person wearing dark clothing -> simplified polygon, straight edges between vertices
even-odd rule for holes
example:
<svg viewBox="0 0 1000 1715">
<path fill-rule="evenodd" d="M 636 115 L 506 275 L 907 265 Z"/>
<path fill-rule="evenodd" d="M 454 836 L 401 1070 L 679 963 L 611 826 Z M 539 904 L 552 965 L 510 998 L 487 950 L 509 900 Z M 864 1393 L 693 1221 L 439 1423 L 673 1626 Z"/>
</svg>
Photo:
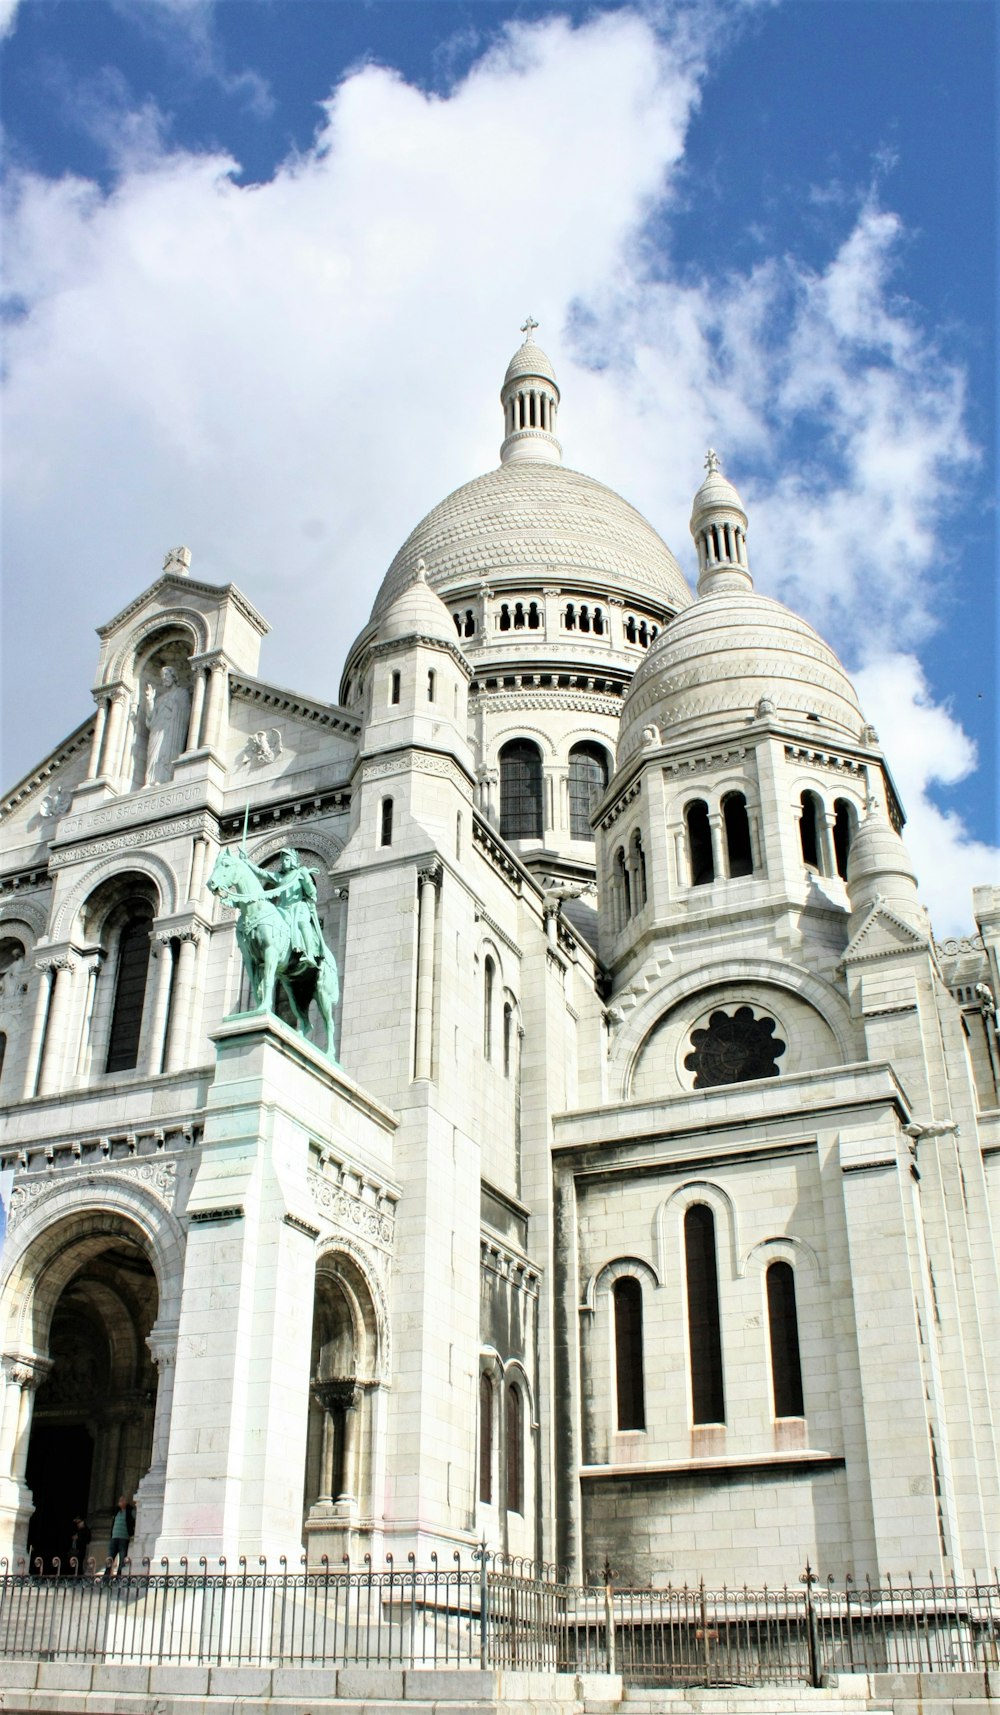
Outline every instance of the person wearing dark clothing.
<svg viewBox="0 0 1000 1715">
<path fill-rule="evenodd" d="M 119 1575 L 128 1557 L 129 1545 L 135 1529 L 135 1510 L 124 1494 L 119 1499 L 112 1526 L 105 1577 L 110 1577 L 116 1561 Z"/>
<path fill-rule="evenodd" d="M 73 1532 L 70 1549 L 71 1569 L 75 1576 L 81 1576 L 84 1571 L 92 1534 L 84 1518 L 77 1515 L 73 1520 Z"/>
</svg>

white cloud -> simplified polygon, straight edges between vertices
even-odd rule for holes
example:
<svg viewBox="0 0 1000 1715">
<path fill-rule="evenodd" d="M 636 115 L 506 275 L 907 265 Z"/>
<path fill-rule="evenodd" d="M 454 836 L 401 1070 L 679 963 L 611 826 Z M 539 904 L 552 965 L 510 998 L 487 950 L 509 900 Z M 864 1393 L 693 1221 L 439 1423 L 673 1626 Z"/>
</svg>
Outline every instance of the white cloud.
<svg viewBox="0 0 1000 1715">
<path fill-rule="evenodd" d="M 17 12 L 19 7 L 19 0 L 0 0 L 0 40 L 10 35 L 14 30 Z"/>
<path fill-rule="evenodd" d="M 12 737 L 24 768 L 88 711 L 81 688 L 94 672 L 88 632 L 157 575 L 165 548 L 187 540 L 199 577 L 237 580 L 279 625 L 264 654 L 267 674 L 335 699 L 343 650 L 361 626 L 391 554 L 419 517 L 451 487 L 495 463 L 501 431 L 498 384 L 527 310 L 559 365 L 567 459 L 625 492 L 691 565 L 685 524 L 705 445 L 716 444 L 731 472 L 752 471 L 751 550 L 761 582 L 816 620 L 851 659 L 917 643 L 930 625 L 930 579 L 943 562 L 942 520 L 953 481 L 972 459 L 962 422 L 962 382 L 892 290 L 900 222 L 870 199 L 822 269 L 789 255 L 720 277 L 651 277 L 647 218 L 668 219 L 691 115 L 728 13 L 696 7 L 651 22 L 630 11 L 598 15 L 576 30 L 557 18 L 510 26 L 447 97 L 423 94 L 383 67 L 361 67 L 332 94 L 314 149 L 287 162 L 266 185 L 240 187 L 231 160 L 167 150 L 156 114 L 133 116 L 133 145 L 111 194 L 80 181 L 21 178 L 7 224 L 7 285 L 25 312 L 9 331 L 4 522 Z M 194 41 L 211 29 L 207 6 L 181 7 Z M 39 710 L 36 639 L 46 638 L 44 681 L 60 681 Z M 963 848 L 962 830 L 944 816 L 951 850 Z"/>
<path fill-rule="evenodd" d="M 876 658 L 854 676 L 862 704 L 877 730 L 908 815 L 904 839 L 918 875 L 920 897 L 928 908 L 937 938 L 968 933 L 971 927 L 970 894 L 974 885 L 1000 881 L 1000 851 L 971 837 L 960 816 L 935 804 L 930 794 L 934 788 L 949 787 L 966 778 L 976 765 L 976 749 L 946 705 L 935 704 L 919 661 L 913 655 L 897 653 Z"/>
</svg>

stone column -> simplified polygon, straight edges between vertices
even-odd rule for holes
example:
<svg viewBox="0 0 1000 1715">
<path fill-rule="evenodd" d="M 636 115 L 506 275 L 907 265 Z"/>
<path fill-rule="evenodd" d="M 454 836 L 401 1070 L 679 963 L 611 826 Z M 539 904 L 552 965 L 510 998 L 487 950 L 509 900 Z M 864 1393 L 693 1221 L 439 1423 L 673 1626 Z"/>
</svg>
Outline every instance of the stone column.
<svg viewBox="0 0 1000 1715">
<path fill-rule="evenodd" d="M 193 926 L 178 931 L 179 951 L 164 1068 L 167 1073 L 183 1068 L 186 1058 L 190 1032 L 190 1017 L 199 930 Z"/>
<path fill-rule="evenodd" d="M 151 981 L 147 981 L 147 993 L 151 988 L 151 1004 L 144 1011 L 144 1040 L 140 1049 L 139 1064 L 143 1072 L 149 1075 L 156 1075 L 162 1070 L 164 1057 L 164 1037 L 173 968 L 171 943 L 172 935 L 167 931 L 158 931 L 152 936 Z"/>
<path fill-rule="evenodd" d="M 99 772 L 113 783 L 119 782 L 122 771 L 122 753 L 124 742 L 126 719 L 130 699 L 125 686 L 117 686 L 110 693 L 108 719 L 106 725 L 102 760 Z"/>
<path fill-rule="evenodd" d="M 418 962 L 417 967 L 414 1078 L 429 1080 L 432 1076 L 434 1000 L 434 968 L 437 890 L 441 885 L 442 874 L 440 866 L 436 864 L 418 872 L 419 890 L 418 921 Z"/>
<path fill-rule="evenodd" d="M 107 699 L 102 696 L 98 699 L 94 731 L 88 763 L 86 777 L 89 780 L 97 777 L 99 770 L 108 712 L 108 706 Z"/>
<path fill-rule="evenodd" d="M 226 665 L 223 660 L 215 660 L 210 665 L 210 676 L 206 703 L 203 742 L 204 746 L 211 749 L 217 749 L 219 742 L 225 705 L 228 677 Z"/>
<path fill-rule="evenodd" d="M 0 1555 L 12 1559 L 26 1552 L 28 1529 L 33 1510 L 31 1494 L 24 1481 L 30 1432 L 33 1391 L 51 1371 L 51 1361 L 43 1358 L 23 1358 L 15 1354 L 6 1354 L 2 1360 L 4 1386 L 2 1407 L 0 1411 Z"/>
<path fill-rule="evenodd" d="M 561 601 L 561 590 L 557 587 L 543 587 L 543 604 L 545 635 L 547 639 L 558 639 L 561 634 L 561 621 L 560 617 Z"/>
<path fill-rule="evenodd" d="M 196 667 L 193 672 L 192 681 L 192 698 L 187 739 L 186 750 L 191 751 L 199 748 L 206 688 L 205 671 L 202 667 Z"/>
<path fill-rule="evenodd" d="M 40 1062 L 54 980 L 53 962 L 40 958 L 35 964 L 40 976 L 34 1010 L 26 1064 L 23 1091 L 24 1100 L 35 1096 L 38 1086 L 40 1073 Z"/>
<path fill-rule="evenodd" d="M 157 1322 L 150 1331 L 146 1341 L 158 1373 L 150 1467 L 137 1486 L 135 1498 L 137 1512 L 135 1546 L 135 1558 L 151 1557 L 153 1545 L 161 1530 L 177 1346 L 178 1327 L 176 1323 L 161 1324 Z"/>
<path fill-rule="evenodd" d="M 820 849 L 821 868 L 824 875 L 830 877 L 836 877 L 838 873 L 833 838 L 834 814 L 822 808 L 817 815 L 819 845 Z"/>
<path fill-rule="evenodd" d="M 358 1496 L 358 1439 L 360 1407 L 363 1396 L 362 1389 L 356 1385 L 346 1388 L 342 1402 L 343 1427 L 342 1467 L 340 1477 L 340 1492 L 336 1498 L 339 1503 L 356 1503 Z"/>
<path fill-rule="evenodd" d="M 11 1476 L 19 1485 L 24 1483 L 28 1456 L 34 1392 L 52 1370 L 52 1361 L 47 1358 L 16 1359 L 9 1372 L 11 1378 L 20 1390 L 16 1432 L 11 1463 Z"/>
<path fill-rule="evenodd" d="M 208 840 L 204 834 L 194 836 L 189 891 L 189 900 L 195 904 L 200 900 L 205 877 L 205 873 L 208 851 Z"/>
<path fill-rule="evenodd" d="M 38 1083 L 38 1093 L 47 1094 L 61 1087 L 63 1066 L 65 1055 L 67 1026 L 71 1011 L 75 963 L 67 957 L 50 960 L 53 984 L 53 993 L 42 1052 Z"/>
<path fill-rule="evenodd" d="M 82 960 L 85 988 L 76 1051 L 75 1069 L 77 1082 L 85 1081 L 90 1069 L 92 1042 L 91 1032 L 96 1000 L 98 978 L 105 955 L 103 949 L 94 948 L 85 953 Z"/>
<path fill-rule="evenodd" d="M 723 835 L 722 816 L 720 811 L 709 811 L 709 821 L 712 849 L 714 872 L 715 881 L 725 878 L 728 874 Z"/>
</svg>

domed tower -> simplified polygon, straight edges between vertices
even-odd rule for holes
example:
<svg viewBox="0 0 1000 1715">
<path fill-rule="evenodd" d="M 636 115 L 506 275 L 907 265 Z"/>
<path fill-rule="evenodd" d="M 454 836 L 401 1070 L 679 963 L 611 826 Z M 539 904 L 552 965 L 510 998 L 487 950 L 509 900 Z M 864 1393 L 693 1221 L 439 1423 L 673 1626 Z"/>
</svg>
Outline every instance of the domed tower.
<svg viewBox="0 0 1000 1715">
<path fill-rule="evenodd" d="M 675 557 L 646 520 L 615 492 L 564 465 L 555 427 L 561 396 L 551 361 L 534 339 L 536 324 L 528 318 L 524 341 L 508 365 L 501 392 L 505 431 L 499 467 L 454 491 L 424 518 L 396 554 L 375 600 L 370 624 L 357 640 L 346 663 L 340 701 L 358 706 L 369 655 L 385 613 L 423 561 L 428 585 L 445 603 L 454 640 L 472 667 L 469 708 L 479 804 L 525 862 L 544 874 L 586 879 L 594 874 L 595 852 L 589 814 L 613 770 L 622 700 L 630 679 L 669 619 L 692 600 Z"/>
<path fill-rule="evenodd" d="M 741 945 L 762 964 L 798 959 L 833 976 L 848 940 L 853 900 L 848 891 L 848 857 L 871 791 L 884 795 L 897 826 L 902 818 L 890 778 L 849 679 L 834 653 L 802 618 L 754 589 L 747 548 L 748 517 L 739 496 L 710 451 L 705 479 L 695 496 L 690 524 L 699 559 L 698 598 L 671 621 L 637 670 L 624 699 L 616 775 L 600 809 L 601 954 L 614 973 L 616 990 L 625 991 L 664 944 L 677 959 L 703 944 L 710 962 L 723 940 L 727 958 Z M 888 821 L 883 823 L 885 838 L 904 851 Z"/>
</svg>

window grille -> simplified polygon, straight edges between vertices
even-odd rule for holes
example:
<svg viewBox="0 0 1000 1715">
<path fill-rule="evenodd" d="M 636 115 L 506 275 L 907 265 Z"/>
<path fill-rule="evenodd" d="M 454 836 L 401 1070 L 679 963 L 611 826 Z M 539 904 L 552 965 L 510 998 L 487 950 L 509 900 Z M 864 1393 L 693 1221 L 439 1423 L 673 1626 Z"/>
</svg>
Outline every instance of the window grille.
<svg viewBox="0 0 1000 1715">
<path fill-rule="evenodd" d="M 590 824 L 590 811 L 604 791 L 609 779 L 609 766 L 606 752 L 596 744 L 584 743 L 575 746 L 570 750 L 568 782 L 571 838 L 593 840 L 593 834 Z"/>
<path fill-rule="evenodd" d="M 119 934 L 115 988 L 106 1069 L 109 1073 L 136 1068 L 138 1059 L 150 947 L 150 928 L 152 913 L 134 914 L 124 925 Z"/>
<path fill-rule="evenodd" d="M 542 772 L 541 755 L 536 745 L 526 740 L 515 740 L 505 746 L 500 754 L 500 809 L 501 833 L 506 839 L 540 838 L 542 833 Z"/>
</svg>

